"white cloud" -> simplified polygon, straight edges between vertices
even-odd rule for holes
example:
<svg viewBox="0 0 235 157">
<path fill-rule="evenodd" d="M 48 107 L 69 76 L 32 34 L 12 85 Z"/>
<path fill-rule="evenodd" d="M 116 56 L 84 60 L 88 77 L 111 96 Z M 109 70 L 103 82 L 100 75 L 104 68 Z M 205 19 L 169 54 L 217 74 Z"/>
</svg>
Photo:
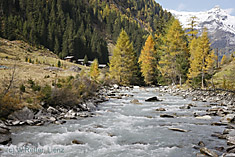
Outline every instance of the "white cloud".
<svg viewBox="0 0 235 157">
<path fill-rule="evenodd" d="M 181 2 L 178 6 L 177 10 L 180 11 L 184 10 L 186 7 L 186 5 L 182 3 Z"/>
<path fill-rule="evenodd" d="M 233 12 L 234 14 L 235 9 L 233 8 L 227 8 L 229 9 L 224 9 L 227 13 L 231 15 Z"/>
</svg>

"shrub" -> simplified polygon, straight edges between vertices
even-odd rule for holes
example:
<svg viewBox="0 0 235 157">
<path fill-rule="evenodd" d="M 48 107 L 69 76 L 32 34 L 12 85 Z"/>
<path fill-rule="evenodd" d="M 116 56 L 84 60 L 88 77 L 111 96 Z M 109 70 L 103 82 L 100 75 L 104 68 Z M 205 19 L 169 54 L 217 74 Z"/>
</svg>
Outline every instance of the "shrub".
<svg viewBox="0 0 235 157">
<path fill-rule="evenodd" d="M 32 97 L 31 99 L 30 97 L 26 99 L 26 102 L 29 104 L 33 103 Z"/>
<path fill-rule="evenodd" d="M 50 75 L 45 75 L 44 78 L 50 78 Z"/>
<path fill-rule="evenodd" d="M 39 100 L 42 101 L 43 101 L 48 104 L 49 102 L 50 104 L 51 99 L 51 95 L 52 91 L 51 86 L 47 85 L 44 87 L 43 87 L 39 95 Z"/>
<path fill-rule="evenodd" d="M 35 83 L 32 79 L 29 79 L 28 82 L 29 83 L 32 90 L 36 92 L 36 91 L 40 91 L 41 90 L 41 86 L 40 86 L 36 84 Z"/>
<path fill-rule="evenodd" d="M 68 76 L 67 81 L 68 82 L 72 82 L 70 81 L 74 79 L 74 77 L 72 76 Z"/>
<path fill-rule="evenodd" d="M 6 118 L 8 115 L 17 110 L 20 109 L 20 104 L 19 106 L 20 101 L 19 98 L 9 92 L 10 93 L 8 93 L 5 95 L 0 96 L 0 117 L 2 118 Z"/>
<path fill-rule="evenodd" d="M 37 85 L 35 85 L 32 87 L 33 91 L 37 92 L 35 91 L 40 91 L 41 90 L 41 86 Z"/>
<path fill-rule="evenodd" d="M 25 91 L 26 87 L 22 84 L 21 83 L 20 90 L 21 92 L 25 92 L 26 90 Z"/>
<path fill-rule="evenodd" d="M 60 59 L 57 63 L 57 67 L 61 67 L 61 62 Z"/>
<path fill-rule="evenodd" d="M 35 84 L 35 82 L 31 79 L 29 79 L 28 82 L 29 85 L 30 83 L 31 89 Z"/>
</svg>

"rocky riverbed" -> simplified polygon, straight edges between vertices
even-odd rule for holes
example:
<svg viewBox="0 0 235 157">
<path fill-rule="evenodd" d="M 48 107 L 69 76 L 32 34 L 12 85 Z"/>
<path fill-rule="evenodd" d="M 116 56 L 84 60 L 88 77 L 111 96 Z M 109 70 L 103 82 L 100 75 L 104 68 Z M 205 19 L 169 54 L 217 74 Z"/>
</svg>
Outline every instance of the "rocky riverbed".
<svg viewBox="0 0 235 157">
<path fill-rule="evenodd" d="M 223 132 L 213 134 L 210 136 L 218 137 L 216 138 L 227 140 L 227 147 L 225 148 L 222 146 L 217 148 L 222 150 L 226 150 L 226 153 L 223 154 L 223 156 L 235 156 L 235 102 L 235 93 L 232 92 L 220 91 L 221 92 L 211 91 L 196 90 L 190 89 L 184 90 L 174 87 L 175 86 L 171 87 L 165 86 L 167 87 L 163 87 L 157 88 L 157 91 L 161 93 L 169 93 L 176 96 L 177 95 L 181 96 L 185 99 L 192 99 L 192 101 L 196 101 L 207 102 L 209 103 L 208 107 L 209 107 L 203 115 L 198 114 L 200 113 L 194 112 L 194 116 L 198 119 L 210 119 L 214 116 L 216 116 L 220 117 L 220 121 L 218 122 L 211 123 L 211 125 L 221 126 L 225 126 L 225 128 Z M 216 156 L 215 154 L 211 153 L 208 152 L 208 149 L 200 149 L 200 151 L 208 156 Z M 183 109 L 189 109 L 196 106 L 195 105 L 191 104 L 190 104 L 187 105 L 180 108 Z"/>
<path fill-rule="evenodd" d="M 26 108 L 9 116 L 9 120 L 4 121 L 0 121 L 0 143 L 8 146 L 0 146 L 0 151 L 3 156 L 14 155 L 8 150 L 15 150 L 20 147 L 26 146 L 44 149 L 48 148 L 59 148 L 65 150 L 62 152 L 52 153 L 49 156 L 97 156 L 109 155 L 118 156 L 122 155 L 127 156 L 139 155 L 144 156 L 203 156 L 203 154 L 209 156 L 233 156 L 235 151 L 234 96 L 230 93 L 213 93 L 201 91 L 185 90 L 181 90 L 173 87 L 145 88 L 138 87 L 130 88 L 119 87 L 115 85 L 112 89 L 102 89 L 96 98 L 80 105 L 74 108 L 48 107 L 38 112 L 34 112 Z M 47 156 L 46 152 L 37 154 L 28 152 L 18 152 L 17 156 L 38 156 Z M 10 134 L 10 128 L 13 135 Z"/>
</svg>

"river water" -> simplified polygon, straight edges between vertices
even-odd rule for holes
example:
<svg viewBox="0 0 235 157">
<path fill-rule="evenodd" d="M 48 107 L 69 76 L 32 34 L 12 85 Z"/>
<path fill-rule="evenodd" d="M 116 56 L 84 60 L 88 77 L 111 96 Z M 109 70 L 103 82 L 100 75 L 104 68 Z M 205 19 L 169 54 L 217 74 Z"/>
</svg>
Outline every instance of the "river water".
<svg viewBox="0 0 235 157">
<path fill-rule="evenodd" d="M 94 117 L 84 118 L 76 120 L 69 120 L 63 125 L 33 126 L 22 127 L 14 131 L 12 139 L 13 143 L 9 147 L 3 146 L 0 147 L 4 152 L 0 156 L 27 157 L 39 156 L 42 157 L 191 157 L 200 152 L 192 147 L 202 140 L 208 148 L 216 152 L 215 147 L 226 146 L 226 141 L 211 136 L 212 133 L 218 132 L 222 133 L 225 127 L 219 126 L 212 126 L 211 123 L 219 121 L 219 117 L 213 117 L 209 120 L 197 119 L 193 116 L 194 111 L 200 114 L 206 114 L 205 110 L 208 109 L 208 103 L 198 102 L 193 102 L 189 99 L 184 99 L 180 96 L 172 96 L 168 94 L 163 95 L 159 93 L 153 88 L 139 88 L 130 90 L 121 90 L 118 92 L 133 95 L 133 97 L 124 97 L 121 99 L 110 99 L 110 101 L 100 104 L 97 111 L 94 111 Z M 158 102 L 144 102 L 145 99 L 155 96 L 164 101 Z M 197 105 L 189 109 L 182 109 L 178 108 L 190 103 Z M 178 128 L 188 130 L 188 132 L 178 132 L 167 129 L 169 128 Z M 165 114 L 175 115 L 175 118 L 163 118 L 159 116 Z M 133 104 L 129 102 L 134 99 L 138 99 L 141 104 Z M 165 112 L 154 111 L 158 108 L 166 108 Z M 84 144 L 72 144 L 73 139 L 81 142 Z M 216 153 L 222 154 L 220 151 Z"/>
</svg>

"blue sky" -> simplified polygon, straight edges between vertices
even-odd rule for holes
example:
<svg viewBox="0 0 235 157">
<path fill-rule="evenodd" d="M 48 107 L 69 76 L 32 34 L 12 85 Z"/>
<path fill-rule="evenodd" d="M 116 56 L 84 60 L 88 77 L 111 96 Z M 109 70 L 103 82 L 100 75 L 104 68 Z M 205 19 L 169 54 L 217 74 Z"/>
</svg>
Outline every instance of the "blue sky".
<svg viewBox="0 0 235 157">
<path fill-rule="evenodd" d="M 171 9 L 179 11 L 204 11 L 212 9 L 214 6 L 219 5 L 220 7 L 220 8 L 224 9 L 231 15 L 235 16 L 235 0 L 157 0 L 155 1 L 161 4 L 163 8 L 167 9 Z"/>
</svg>

